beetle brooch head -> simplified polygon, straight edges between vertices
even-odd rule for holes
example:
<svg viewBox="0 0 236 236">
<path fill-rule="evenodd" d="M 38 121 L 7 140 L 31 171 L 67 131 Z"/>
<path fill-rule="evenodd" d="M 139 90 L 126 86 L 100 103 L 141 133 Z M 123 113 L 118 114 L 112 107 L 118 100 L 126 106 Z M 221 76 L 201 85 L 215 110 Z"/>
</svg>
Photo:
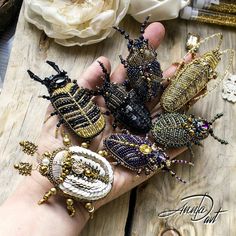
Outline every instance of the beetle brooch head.
<svg viewBox="0 0 236 236">
<path fill-rule="evenodd" d="M 210 123 L 205 120 L 200 118 L 201 119 L 198 119 L 194 121 L 192 121 L 192 125 L 190 132 L 192 132 L 193 135 L 194 133 L 195 138 L 199 140 L 202 140 L 208 137 L 209 134 L 212 129 L 210 126 Z"/>
<path fill-rule="evenodd" d="M 206 138 L 210 135 L 222 144 L 228 144 L 228 142 L 214 135 L 212 125 L 215 121 L 216 120 L 223 116 L 223 113 L 218 113 L 220 114 L 216 114 L 214 118 L 210 121 L 204 120 L 206 119 L 198 118 L 198 119 L 191 116 L 190 117 L 188 120 L 192 123 L 192 127 L 190 124 L 190 132 L 195 140 L 200 141 Z"/>
<path fill-rule="evenodd" d="M 64 87 L 65 85 L 71 82 L 71 79 L 67 76 L 67 72 L 63 70 L 62 72 L 57 65 L 54 62 L 50 61 L 45 61 L 58 73 L 55 75 L 51 75 L 50 77 L 46 77 L 44 80 L 40 78 L 32 72 L 33 71 L 27 70 L 27 71 L 30 77 L 34 80 L 46 86 L 49 92 L 49 94 L 53 93 L 54 90 Z"/>
<path fill-rule="evenodd" d="M 149 18 L 148 16 L 143 23 L 140 31 L 142 35 L 138 38 L 134 39 L 130 39 L 129 34 L 124 30 L 114 26 L 114 28 L 122 34 L 128 41 L 128 46 L 129 54 L 125 60 L 120 56 L 121 62 L 127 70 L 127 74 L 128 80 L 125 81 L 125 84 L 135 90 L 137 94 L 141 99 L 144 102 L 151 100 L 151 98 L 155 97 L 163 90 L 162 81 L 162 71 L 159 63 L 157 60 L 157 54 L 155 50 L 149 45 L 148 40 L 144 38 L 143 34 Z"/>
</svg>

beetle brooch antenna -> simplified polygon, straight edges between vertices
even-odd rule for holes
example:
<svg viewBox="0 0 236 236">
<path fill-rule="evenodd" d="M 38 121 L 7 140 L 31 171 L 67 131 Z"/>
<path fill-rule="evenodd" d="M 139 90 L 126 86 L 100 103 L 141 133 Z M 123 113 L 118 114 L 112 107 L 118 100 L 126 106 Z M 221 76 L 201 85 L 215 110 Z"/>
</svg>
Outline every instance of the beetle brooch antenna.
<svg viewBox="0 0 236 236">
<path fill-rule="evenodd" d="M 201 145 L 200 141 L 206 138 L 210 135 L 215 139 L 222 144 L 228 144 L 228 142 L 224 140 L 219 138 L 215 135 L 213 131 L 212 124 L 218 119 L 224 115 L 221 113 L 216 115 L 209 123 L 206 119 L 199 118 L 194 117 L 196 116 L 177 113 L 167 113 L 159 116 L 157 120 L 153 125 L 151 132 L 157 144 L 161 145 L 165 148 L 169 148 L 173 147 L 175 148 L 187 146 L 190 150 L 192 155 L 193 155 L 191 148 L 191 144 Z"/>
<path fill-rule="evenodd" d="M 185 65 L 184 60 L 179 66 L 173 80 L 171 78 L 169 86 L 165 90 L 161 97 L 161 104 L 165 111 L 170 112 L 175 112 L 179 111 L 186 106 L 190 106 L 192 102 L 201 98 L 205 96 L 214 90 L 220 83 L 228 72 L 233 63 L 234 50 L 228 49 L 220 52 L 220 47 L 224 36 L 220 33 L 211 36 L 201 41 L 193 48 L 188 52 L 193 53 L 195 48 L 201 44 L 213 38 L 218 37 L 219 41 L 218 46 L 213 50 L 208 52 L 186 64 Z M 217 78 L 217 73 L 215 69 L 221 60 L 222 54 L 229 53 L 229 62 L 224 74 L 218 80 L 214 87 L 207 91 L 207 85 L 210 80 Z M 200 93 L 204 93 L 200 95 Z"/>
<path fill-rule="evenodd" d="M 72 146 L 69 137 L 65 134 L 63 138 L 64 147 L 59 148 L 51 152 L 46 152 L 40 156 L 37 168 L 41 175 L 46 177 L 53 185 L 54 187 L 49 190 L 38 203 L 39 205 L 47 202 L 49 198 L 56 194 L 59 194 L 66 197 L 66 203 L 69 216 L 74 216 L 76 211 L 74 207 L 74 201 L 78 201 L 85 204 L 84 206 L 90 214 L 91 218 L 94 211 L 93 202 L 106 196 L 110 191 L 112 187 L 113 177 L 113 172 L 110 164 L 105 158 L 98 154 L 87 149 L 87 143 L 82 143 L 81 147 L 77 146 Z M 20 175 L 31 175 L 33 168 L 32 164 L 24 162 L 21 162 L 13 166 L 18 170 Z M 37 146 L 29 141 L 24 141 L 19 143 L 25 153 L 32 156 L 37 152 Z M 102 154 L 105 152 L 99 152 Z"/>
<path fill-rule="evenodd" d="M 141 137 L 129 134 L 113 134 L 104 140 L 104 148 L 111 154 L 113 158 L 115 158 L 117 162 L 114 164 L 120 164 L 125 167 L 136 172 L 139 176 L 143 170 L 147 176 L 153 172 L 156 172 L 160 170 L 164 170 L 167 171 L 178 180 L 184 183 L 187 183 L 176 175 L 174 171 L 170 169 L 171 164 L 177 163 L 193 165 L 193 163 L 183 160 L 170 160 L 168 156 L 162 149 L 158 147 L 146 138 Z"/>
<path fill-rule="evenodd" d="M 128 92 L 124 86 L 120 84 L 112 83 L 110 80 L 110 76 L 102 63 L 98 61 L 101 67 L 104 74 L 104 84 L 93 94 L 103 96 L 104 99 L 109 112 L 106 113 L 107 115 L 112 114 L 115 120 L 113 127 L 115 128 L 117 122 L 124 126 L 131 131 L 137 133 L 147 133 L 151 128 L 151 120 L 150 113 L 144 105 L 145 104 L 141 103 L 139 98 L 136 94 L 134 90 Z"/>
<path fill-rule="evenodd" d="M 61 124 L 65 124 L 75 133 L 80 137 L 86 139 L 91 139 L 100 133 L 104 129 L 105 125 L 105 119 L 100 110 L 93 102 L 91 99 L 93 98 L 92 92 L 87 89 L 82 88 L 77 85 L 76 81 L 72 82 L 65 71 L 61 71 L 55 63 L 50 61 L 46 61 L 57 73 L 56 75 L 52 75 L 49 77 L 47 77 L 43 80 L 29 70 L 28 71 L 29 76 L 34 80 L 46 86 L 49 92 L 49 96 L 42 95 L 41 97 L 50 101 L 52 105 L 55 110 L 48 118 L 49 118 L 55 115 L 58 115 L 60 119 L 56 129 L 56 135 Z"/>
<path fill-rule="evenodd" d="M 112 27 L 125 36 L 128 41 L 128 45 L 129 54 L 125 61 L 120 54 L 121 62 L 127 70 L 127 74 L 128 80 L 125 81 L 125 85 L 127 85 L 133 89 L 134 89 L 143 102 L 150 101 L 154 97 L 155 97 L 163 91 L 162 78 L 162 71 L 160 67 L 160 63 L 157 60 L 157 54 L 155 50 L 149 45 L 148 40 L 144 38 L 143 33 L 144 35 L 144 30 L 148 23 L 149 15 L 142 24 L 140 32 L 141 32 L 141 36 L 133 40 L 129 38 L 129 34 L 124 30 L 117 27 Z"/>
</svg>

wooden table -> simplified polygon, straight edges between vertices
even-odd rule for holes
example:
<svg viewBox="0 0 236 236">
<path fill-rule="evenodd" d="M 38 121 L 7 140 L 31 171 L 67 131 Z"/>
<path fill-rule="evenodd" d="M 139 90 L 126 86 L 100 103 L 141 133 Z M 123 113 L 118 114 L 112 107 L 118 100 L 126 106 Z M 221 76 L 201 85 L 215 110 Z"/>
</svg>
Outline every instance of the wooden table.
<svg viewBox="0 0 236 236">
<path fill-rule="evenodd" d="M 163 232 L 168 229 L 175 228 L 181 235 L 216 236 L 223 236 L 236 235 L 235 223 L 236 219 L 236 141 L 235 123 L 236 117 L 236 106 L 225 101 L 221 97 L 221 87 L 218 87 L 213 93 L 197 102 L 192 109 L 195 114 L 210 119 L 217 113 L 224 112 L 224 117 L 215 123 L 215 133 L 219 136 L 228 140 L 230 144 L 225 147 L 211 137 L 207 138 L 203 143 L 204 147 L 194 147 L 195 159 L 195 168 L 180 165 L 173 169 L 189 183 L 185 185 L 177 182 L 167 174 L 158 174 L 131 192 L 126 194 L 97 211 L 94 219 L 88 223 L 82 234 L 92 236 L 105 235 L 120 236 L 125 234 L 137 236 L 150 235 L 179 235 L 174 231 Z M 77 77 L 101 54 L 111 59 L 113 70 L 119 63 L 118 55 L 127 53 L 125 40 L 118 34 L 98 44 L 84 47 L 75 47 L 67 48 L 58 45 L 33 26 L 24 21 L 23 10 L 20 15 L 13 46 L 3 88 L 0 97 L 0 164 L 1 168 L 0 175 L 0 199 L 2 203 L 14 189 L 21 179 L 13 168 L 13 164 L 25 157 L 19 149 L 18 142 L 23 139 L 37 140 L 43 122 L 45 110 L 48 103 L 38 99 L 38 95 L 46 91 L 40 84 L 34 83 L 29 79 L 25 71 L 29 68 L 40 73 L 42 77 L 51 73 L 51 68 L 45 65 L 45 59 L 56 61 L 63 68 L 68 71 L 71 78 Z M 199 33 L 203 38 L 216 32 L 222 32 L 225 39 L 221 48 L 236 48 L 236 35 L 234 29 L 223 27 L 205 25 L 179 20 L 164 22 L 166 29 L 166 38 L 159 48 L 158 53 L 163 69 L 173 62 L 185 55 L 184 45 L 187 32 Z M 167 218 L 159 218 L 158 214 L 162 211 L 168 209 L 176 209 L 183 205 L 181 198 L 195 194 L 203 194 L 207 192 L 214 198 L 215 211 L 221 206 L 223 210 L 229 210 L 217 219 L 216 223 L 207 225 L 202 222 L 192 222 L 189 215 L 183 215 L 177 214 Z M 140 25 L 127 15 L 122 25 L 130 32 L 132 37 L 137 36 Z M 191 160 L 190 155 L 187 151 L 181 158 Z M 225 67 L 226 60 L 223 60 L 220 67 L 221 71 Z M 213 48 L 213 43 L 206 45 L 204 49 Z"/>
</svg>

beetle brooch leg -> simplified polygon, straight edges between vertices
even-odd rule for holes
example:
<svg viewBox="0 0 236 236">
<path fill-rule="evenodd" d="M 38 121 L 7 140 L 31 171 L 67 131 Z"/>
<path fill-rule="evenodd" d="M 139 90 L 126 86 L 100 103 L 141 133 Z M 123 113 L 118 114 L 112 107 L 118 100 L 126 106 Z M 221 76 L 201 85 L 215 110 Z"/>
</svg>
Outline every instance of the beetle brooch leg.
<svg viewBox="0 0 236 236">
<path fill-rule="evenodd" d="M 212 137 L 222 144 L 227 145 L 228 143 L 228 142 L 220 138 L 215 135 L 214 134 L 213 129 L 210 129 L 209 132 Z M 215 121 L 223 116 L 223 113 L 218 113 L 220 114 L 216 114 L 214 118 L 208 123 L 211 125 L 215 122 Z"/>
<path fill-rule="evenodd" d="M 64 122 L 64 120 L 63 119 L 59 120 L 59 121 L 56 126 L 55 133 L 55 138 L 58 138 L 58 132 L 60 127 Z"/>
<path fill-rule="evenodd" d="M 41 200 L 39 200 L 38 204 L 40 205 L 47 202 L 51 196 L 56 195 L 57 191 L 56 188 L 51 188 L 48 192 L 47 191 Z"/>
<path fill-rule="evenodd" d="M 51 99 L 50 96 L 42 95 L 41 95 L 37 97 L 42 98 L 47 100 L 50 100 Z"/>
<path fill-rule="evenodd" d="M 69 198 L 66 200 L 66 202 L 68 213 L 70 216 L 74 216 L 76 211 L 75 212 L 74 203 L 73 199 Z"/>
<path fill-rule="evenodd" d="M 178 163 L 183 164 L 187 164 L 191 166 L 193 166 L 195 165 L 191 162 L 184 160 L 178 160 L 177 159 L 169 161 L 169 163 L 167 163 L 167 167 L 166 167 L 162 170 L 167 171 L 173 176 L 171 177 L 174 177 L 179 181 L 185 184 L 186 182 L 186 181 L 182 179 L 178 176 L 177 175 L 173 170 L 169 169 L 169 167 L 171 164 Z"/>
<path fill-rule="evenodd" d="M 45 119 L 44 124 L 52 117 L 59 114 L 58 113 L 56 110 L 55 112 L 53 112 Z"/>
</svg>

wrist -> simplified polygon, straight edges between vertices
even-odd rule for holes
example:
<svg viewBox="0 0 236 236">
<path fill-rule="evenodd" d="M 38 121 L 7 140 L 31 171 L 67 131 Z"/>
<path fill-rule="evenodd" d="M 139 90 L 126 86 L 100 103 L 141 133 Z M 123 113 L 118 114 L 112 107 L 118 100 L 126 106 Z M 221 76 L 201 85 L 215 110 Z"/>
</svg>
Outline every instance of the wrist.
<svg viewBox="0 0 236 236">
<path fill-rule="evenodd" d="M 49 181 L 38 173 L 34 172 L 31 177 L 26 177 L 21 183 L 13 195 L 4 203 L 0 209 L 0 214 L 3 218 L 6 214 L 5 222 L 0 223 L 0 231 L 1 233 L 3 223 L 7 228 L 7 224 L 11 228 L 8 235 L 58 235 L 56 236 L 63 235 L 78 235 L 81 231 L 89 218 L 89 215 L 82 205 L 81 203 L 75 202 L 76 213 L 74 217 L 69 216 L 66 209 L 66 199 L 58 195 L 55 195 L 50 198 L 48 202 L 38 206 L 38 202 L 49 189 L 53 187 Z M 14 230 L 11 222 L 16 220 L 14 219 L 20 219 L 14 225 Z M 33 231 L 37 229 L 37 232 Z"/>
</svg>

